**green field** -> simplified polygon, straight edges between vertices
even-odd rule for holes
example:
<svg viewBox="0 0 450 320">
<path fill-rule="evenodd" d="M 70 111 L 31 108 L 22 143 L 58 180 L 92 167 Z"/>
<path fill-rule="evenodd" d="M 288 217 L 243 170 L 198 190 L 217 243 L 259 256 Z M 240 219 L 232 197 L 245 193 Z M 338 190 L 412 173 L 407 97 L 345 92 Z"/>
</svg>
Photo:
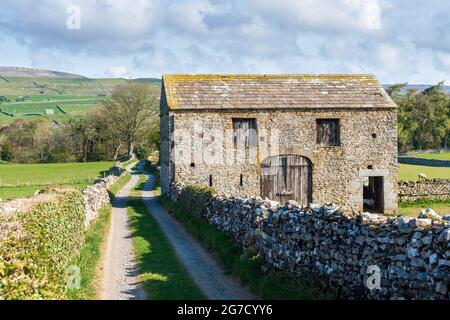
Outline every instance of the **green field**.
<svg viewBox="0 0 450 320">
<path fill-rule="evenodd" d="M 119 79 L 103 78 L 99 79 L 77 78 L 35 77 L 7 77 L 8 82 L 4 80 L 0 79 L 0 95 L 56 95 L 93 96 L 110 93 L 114 87 L 121 84 L 125 84 L 128 80 L 124 79 Z M 160 85 L 160 80 L 156 79 L 148 79 L 140 81 L 147 83 L 158 85 Z"/>
<path fill-rule="evenodd" d="M 130 80 L 120 79 L 116 79 L 60 78 L 30 77 L 6 77 L 6 81 L 0 77 L 0 96 L 5 98 L 9 101 L 0 101 L 0 127 L 8 124 L 18 119 L 30 120 L 43 117 L 60 121 L 67 119 L 67 115 L 75 115 L 85 113 L 90 111 L 109 95 L 116 86 L 127 83 Z M 143 79 L 141 80 L 135 80 L 160 87 L 160 80 L 156 79 Z M 52 109 L 54 115 L 45 114 L 45 109 Z M 62 109 L 58 108 L 59 105 Z"/>
<path fill-rule="evenodd" d="M 398 180 L 409 181 L 415 181 L 419 179 L 418 176 L 421 173 L 426 174 L 429 179 L 438 178 L 443 178 L 450 179 L 450 167 L 439 167 L 421 166 L 404 164 L 400 164 L 398 175 Z"/>
<path fill-rule="evenodd" d="M 407 156 L 409 157 L 426 159 L 445 160 L 450 160 L 450 152 L 446 152 L 448 153 L 430 154 L 422 154 Z"/>
<path fill-rule="evenodd" d="M 53 185 L 64 185 L 78 188 L 82 188 L 92 183 L 95 179 L 104 175 L 106 171 L 115 163 L 113 162 L 92 162 L 88 163 L 70 163 L 48 164 L 0 164 L 0 199 L 4 200 L 15 197 L 21 197 L 33 195 L 35 191 Z"/>
<path fill-rule="evenodd" d="M 97 96 L 47 96 L 43 97 L 37 96 L 28 96 L 24 101 L 17 102 L 11 99 L 11 102 L 8 102 L 0 104 L 0 124 L 7 124 L 19 119 L 29 120 L 41 117 L 45 117 L 50 119 L 63 120 L 69 115 L 76 115 L 89 112 L 103 100 L 107 97 Z M 53 114 L 46 114 L 46 110 L 50 109 L 53 110 Z"/>
</svg>

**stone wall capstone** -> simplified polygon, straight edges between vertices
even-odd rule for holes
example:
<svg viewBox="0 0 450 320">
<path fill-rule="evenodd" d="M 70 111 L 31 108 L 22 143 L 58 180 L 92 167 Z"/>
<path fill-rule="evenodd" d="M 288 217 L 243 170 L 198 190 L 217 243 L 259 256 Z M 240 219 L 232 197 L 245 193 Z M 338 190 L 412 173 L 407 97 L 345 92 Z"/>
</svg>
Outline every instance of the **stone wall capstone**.
<svg viewBox="0 0 450 320">
<path fill-rule="evenodd" d="M 411 181 L 403 181 L 399 182 L 399 200 L 402 202 L 411 201 L 415 201 L 421 199 L 432 200 L 450 200 L 450 179 L 425 179 L 427 180 Z"/>
<path fill-rule="evenodd" d="M 330 288 L 337 289 L 341 298 L 352 299 L 432 299 L 449 300 L 450 242 L 450 229 L 446 220 L 416 219 L 401 217 L 392 218 L 367 213 L 353 214 L 342 213 L 335 205 L 321 206 L 313 205 L 302 207 L 292 200 L 283 205 L 276 202 L 259 198 L 229 198 L 218 196 L 211 198 L 207 206 L 205 218 L 208 223 L 220 229 L 241 245 L 243 250 L 259 254 L 263 261 L 265 270 L 280 270 L 296 274 L 314 273 L 323 277 Z M 172 186 L 172 198 L 176 198 L 180 192 L 176 186 Z"/>
</svg>

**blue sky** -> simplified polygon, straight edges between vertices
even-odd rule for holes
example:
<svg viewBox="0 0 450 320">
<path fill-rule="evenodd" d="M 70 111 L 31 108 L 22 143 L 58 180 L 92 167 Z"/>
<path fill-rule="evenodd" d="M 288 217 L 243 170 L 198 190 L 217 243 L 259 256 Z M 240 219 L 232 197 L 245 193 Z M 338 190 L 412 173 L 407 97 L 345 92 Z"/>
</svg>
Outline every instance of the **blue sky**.
<svg viewBox="0 0 450 320">
<path fill-rule="evenodd" d="M 159 77 L 164 73 L 374 73 L 385 83 L 403 82 L 431 84 L 445 79 L 450 85 L 450 1 L 432 0 L 425 1 L 377 0 L 162 0 L 1 0 L 0 23 L 0 65 L 43 68 L 77 73 L 91 77 Z M 73 6 L 80 9 L 79 17 L 73 10 Z"/>
</svg>

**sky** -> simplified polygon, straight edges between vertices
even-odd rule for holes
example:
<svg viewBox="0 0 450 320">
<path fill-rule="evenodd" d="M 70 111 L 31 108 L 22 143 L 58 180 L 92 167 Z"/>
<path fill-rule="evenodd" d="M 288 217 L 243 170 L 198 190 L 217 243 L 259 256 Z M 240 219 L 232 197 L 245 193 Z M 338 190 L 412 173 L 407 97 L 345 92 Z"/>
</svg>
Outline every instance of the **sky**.
<svg viewBox="0 0 450 320">
<path fill-rule="evenodd" d="M 433 84 L 443 80 L 450 86 L 450 1 L 432 0 L 199 0 L 0 0 L 0 65 L 41 68 L 75 73 L 90 77 L 158 78 L 167 73 L 373 73 L 384 83 L 408 82 L 412 84 Z"/>
</svg>

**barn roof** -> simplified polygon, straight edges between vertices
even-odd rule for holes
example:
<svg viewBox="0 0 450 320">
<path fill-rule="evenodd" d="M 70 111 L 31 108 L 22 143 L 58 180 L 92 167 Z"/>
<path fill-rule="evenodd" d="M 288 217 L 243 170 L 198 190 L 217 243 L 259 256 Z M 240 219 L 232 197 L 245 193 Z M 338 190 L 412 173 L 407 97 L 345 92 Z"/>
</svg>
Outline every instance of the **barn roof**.
<svg viewBox="0 0 450 320">
<path fill-rule="evenodd" d="M 211 74 L 205 75 L 199 74 L 195 75 L 185 74 L 168 74 L 163 76 L 163 82 L 168 108 L 180 110 L 201 109 L 272 109 L 317 108 L 395 108 L 396 106 L 385 91 L 375 76 L 371 75 L 336 74 L 318 75 L 231 75 Z"/>
</svg>

